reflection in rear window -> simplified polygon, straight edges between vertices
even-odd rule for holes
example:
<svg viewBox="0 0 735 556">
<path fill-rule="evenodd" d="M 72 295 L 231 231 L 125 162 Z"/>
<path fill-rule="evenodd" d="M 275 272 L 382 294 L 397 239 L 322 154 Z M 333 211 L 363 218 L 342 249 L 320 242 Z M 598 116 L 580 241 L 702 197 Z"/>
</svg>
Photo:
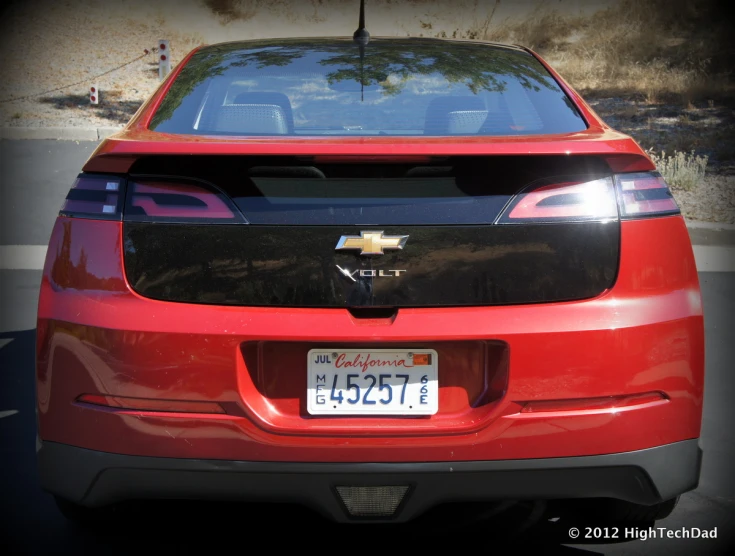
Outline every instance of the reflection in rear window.
<svg viewBox="0 0 735 556">
<path fill-rule="evenodd" d="M 587 128 L 573 104 L 542 65 L 526 51 L 483 44 L 423 39 L 374 39 L 363 49 L 347 39 L 253 41 L 208 47 L 195 54 L 179 74 L 150 123 L 153 130 L 175 134 L 273 136 L 306 135 L 368 136 L 375 135 L 415 136 L 492 136 L 570 133 Z"/>
</svg>

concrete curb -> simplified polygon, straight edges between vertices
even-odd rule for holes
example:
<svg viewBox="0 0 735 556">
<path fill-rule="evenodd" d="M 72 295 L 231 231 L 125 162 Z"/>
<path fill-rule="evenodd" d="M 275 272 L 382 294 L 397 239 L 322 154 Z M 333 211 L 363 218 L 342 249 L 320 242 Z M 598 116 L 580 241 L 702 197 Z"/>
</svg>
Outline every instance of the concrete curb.
<svg viewBox="0 0 735 556">
<path fill-rule="evenodd" d="M 708 222 L 685 219 L 687 228 L 694 229 L 698 229 L 716 231 L 730 231 L 735 230 L 735 224 L 720 223 Z"/>
<path fill-rule="evenodd" d="M 27 127 L 0 127 L 0 139 L 13 140 L 64 140 L 87 141 L 98 141 L 122 130 L 122 127 L 102 127 L 96 128 L 74 127 L 41 127 L 37 128 Z"/>
</svg>

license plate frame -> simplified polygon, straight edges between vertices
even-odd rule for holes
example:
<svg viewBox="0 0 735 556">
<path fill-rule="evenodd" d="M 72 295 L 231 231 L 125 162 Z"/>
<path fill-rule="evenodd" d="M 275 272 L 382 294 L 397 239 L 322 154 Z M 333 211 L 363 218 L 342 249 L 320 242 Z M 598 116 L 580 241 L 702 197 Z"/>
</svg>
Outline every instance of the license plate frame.
<svg viewBox="0 0 735 556">
<path fill-rule="evenodd" d="M 310 350 L 307 356 L 307 412 L 311 415 L 348 417 L 353 416 L 429 416 L 438 413 L 438 354 L 434 349 L 414 348 L 381 348 L 377 349 L 324 347 Z"/>
</svg>

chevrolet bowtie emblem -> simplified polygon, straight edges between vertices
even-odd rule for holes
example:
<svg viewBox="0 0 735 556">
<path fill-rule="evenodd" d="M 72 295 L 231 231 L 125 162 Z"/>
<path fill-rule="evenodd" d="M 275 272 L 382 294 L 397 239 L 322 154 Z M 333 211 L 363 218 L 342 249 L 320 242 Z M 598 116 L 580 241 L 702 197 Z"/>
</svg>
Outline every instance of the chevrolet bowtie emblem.
<svg viewBox="0 0 735 556">
<path fill-rule="evenodd" d="M 399 236 L 384 236 L 382 231 L 361 231 L 359 236 L 342 236 L 336 246 L 336 250 L 341 250 L 360 249 L 360 255 L 380 255 L 384 254 L 384 249 L 403 249 L 409 235 Z"/>
</svg>

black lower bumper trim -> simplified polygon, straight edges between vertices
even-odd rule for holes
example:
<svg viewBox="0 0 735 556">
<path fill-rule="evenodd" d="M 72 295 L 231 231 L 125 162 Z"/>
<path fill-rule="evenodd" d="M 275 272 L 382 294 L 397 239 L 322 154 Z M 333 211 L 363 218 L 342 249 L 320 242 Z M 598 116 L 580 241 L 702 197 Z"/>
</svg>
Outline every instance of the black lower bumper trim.
<svg viewBox="0 0 735 556">
<path fill-rule="evenodd" d="M 410 493 L 393 521 L 407 521 L 443 502 L 608 497 L 648 505 L 672 498 L 697 487 L 702 453 L 695 439 L 637 451 L 602 455 L 543 459 L 414 463 L 316 463 L 260 462 L 184 459 L 132 456 L 95 451 L 52 442 L 43 442 L 38 453 L 42 486 L 50 492 L 86 506 L 100 506 L 128 499 L 201 499 L 287 502 L 303 504 L 336 521 L 351 521 L 333 491 L 337 485 L 410 485 Z"/>
</svg>

